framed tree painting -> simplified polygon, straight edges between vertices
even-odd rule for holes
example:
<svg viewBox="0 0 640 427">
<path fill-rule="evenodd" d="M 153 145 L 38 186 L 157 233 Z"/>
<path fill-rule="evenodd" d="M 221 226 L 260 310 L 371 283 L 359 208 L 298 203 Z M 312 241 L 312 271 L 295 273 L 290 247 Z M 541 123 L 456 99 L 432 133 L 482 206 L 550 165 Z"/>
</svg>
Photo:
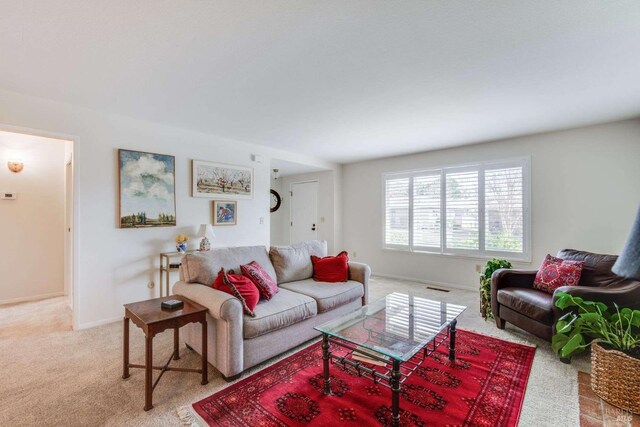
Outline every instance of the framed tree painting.
<svg viewBox="0 0 640 427">
<path fill-rule="evenodd" d="M 176 226 L 175 170 L 175 156 L 120 149 L 118 153 L 119 175 L 119 228 L 140 228 L 170 226 Z"/>
<path fill-rule="evenodd" d="M 201 197 L 223 199 L 227 198 L 236 199 L 253 199 L 253 169 L 249 167 L 237 166 L 198 160 L 192 160 L 192 197 Z"/>
<path fill-rule="evenodd" d="M 213 226 L 222 225 L 237 225 L 237 201 L 217 201 L 213 201 Z"/>
</svg>

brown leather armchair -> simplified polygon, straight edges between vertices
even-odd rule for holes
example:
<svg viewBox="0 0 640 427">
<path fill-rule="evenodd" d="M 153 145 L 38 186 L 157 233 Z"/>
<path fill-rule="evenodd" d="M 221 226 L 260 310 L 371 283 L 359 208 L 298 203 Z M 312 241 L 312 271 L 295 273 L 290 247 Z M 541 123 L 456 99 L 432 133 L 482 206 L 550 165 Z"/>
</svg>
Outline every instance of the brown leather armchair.
<svg viewBox="0 0 640 427">
<path fill-rule="evenodd" d="M 563 312 L 554 305 L 557 296 L 533 289 L 533 283 L 537 270 L 499 269 L 492 274 L 491 293 L 492 312 L 498 328 L 503 329 L 507 321 L 541 338 L 550 341 L 554 333 L 554 325 Z M 570 249 L 565 249 L 558 252 L 557 257 L 562 259 L 584 261 L 584 268 L 578 286 L 566 286 L 558 288 L 555 293 L 562 291 L 588 300 L 599 301 L 609 305 L 617 304 L 621 307 L 640 309 L 640 281 L 620 277 L 610 270 L 618 257 L 613 255 L 604 255 Z"/>
</svg>

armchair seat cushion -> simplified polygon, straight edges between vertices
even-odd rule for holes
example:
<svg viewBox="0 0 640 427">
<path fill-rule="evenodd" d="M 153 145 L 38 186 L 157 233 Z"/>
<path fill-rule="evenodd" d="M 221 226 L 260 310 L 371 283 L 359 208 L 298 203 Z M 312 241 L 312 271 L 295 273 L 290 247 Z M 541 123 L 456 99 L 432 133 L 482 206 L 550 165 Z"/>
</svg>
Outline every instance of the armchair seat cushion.
<svg viewBox="0 0 640 427">
<path fill-rule="evenodd" d="M 312 317 L 316 316 L 318 311 L 316 301 L 311 297 L 280 288 L 280 291 L 268 301 L 262 299 L 254 309 L 255 317 L 243 316 L 243 337 L 246 339 L 254 338 L 276 330 L 284 328 Z"/>
<path fill-rule="evenodd" d="M 359 282 L 350 280 L 345 282 L 327 283 L 329 282 L 319 282 L 312 279 L 300 280 L 302 281 L 291 282 L 280 285 L 281 288 L 305 295 L 312 298 L 316 301 L 319 314 L 325 312 L 349 303 L 360 298 L 364 295 L 364 286 Z"/>
<path fill-rule="evenodd" d="M 545 292 L 533 289 L 509 287 L 498 290 L 497 295 L 497 299 L 499 303 L 509 308 L 530 318 L 549 325 L 553 324 L 554 320 L 553 311 L 553 296 Z"/>
</svg>

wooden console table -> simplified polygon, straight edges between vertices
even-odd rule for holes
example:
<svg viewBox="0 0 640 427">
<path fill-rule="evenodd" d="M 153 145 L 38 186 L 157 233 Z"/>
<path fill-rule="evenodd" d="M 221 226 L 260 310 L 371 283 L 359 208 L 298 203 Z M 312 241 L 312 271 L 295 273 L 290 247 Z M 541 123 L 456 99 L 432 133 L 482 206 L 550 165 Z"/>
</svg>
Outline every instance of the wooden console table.
<svg viewBox="0 0 640 427">
<path fill-rule="evenodd" d="M 181 296 L 172 296 L 143 301 L 124 305 L 125 309 L 123 344 L 123 379 L 129 378 L 129 368 L 145 368 L 145 401 L 144 410 L 147 411 L 153 408 L 152 397 L 153 391 L 163 374 L 167 371 L 194 372 L 202 374 L 201 384 L 206 385 L 208 380 L 207 343 L 207 325 L 206 318 L 207 308 Z M 179 359 L 179 328 L 189 323 L 201 322 L 202 336 L 201 369 L 175 368 L 169 367 L 170 361 Z M 153 337 L 167 329 L 174 329 L 174 345 L 172 354 L 164 366 L 153 366 Z M 129 360 L 129 319 L 144 331 L 145 337 L 145 365 L 131 364 Z M 175 299 L 183 301 L 184 305 L 181 309 L 173 310 L 161 309 L 161 301 Z M 160 374 L 152 385 L 153 370 L 161 370 Z"/>
<path fill-rule="evenodd" d="M 184 254 L 177 252 L 164 252 L 160 254 L 159 284 L 160 286 L 160 297 L 166 296 L 170 296 L 170 272 L 176 271 L 180 270 L 179 269 L 180 262 L 171 262 L 172 259 L 181 259 Z M 193 253 L 198 252 L 198 250 L 190 250 L 185 253 Z M 172 265 L 179 265 L 172 267 Z"/>
</svg>

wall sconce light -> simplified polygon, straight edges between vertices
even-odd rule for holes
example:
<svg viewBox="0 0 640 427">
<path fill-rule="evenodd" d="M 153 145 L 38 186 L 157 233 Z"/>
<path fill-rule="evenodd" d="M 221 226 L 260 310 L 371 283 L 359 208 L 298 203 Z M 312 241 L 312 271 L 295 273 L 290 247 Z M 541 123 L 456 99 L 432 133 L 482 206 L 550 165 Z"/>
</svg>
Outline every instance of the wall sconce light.
<svg viewBox="0 0 640 427">
<path fill-rule="evenodd" d="M 19 161 L 9 161 L 7 164 L 8 167 L 12 172 L 17 173 L 21 172 L 23 170 L 24 166 L 23 162 Z"/>
<path fill-rule="evenodd" d="M 275 168 L 274 170 L 273 168 L 273 177 L 276 181 L 279 177 L 279 169 Z"/>
</svg>

